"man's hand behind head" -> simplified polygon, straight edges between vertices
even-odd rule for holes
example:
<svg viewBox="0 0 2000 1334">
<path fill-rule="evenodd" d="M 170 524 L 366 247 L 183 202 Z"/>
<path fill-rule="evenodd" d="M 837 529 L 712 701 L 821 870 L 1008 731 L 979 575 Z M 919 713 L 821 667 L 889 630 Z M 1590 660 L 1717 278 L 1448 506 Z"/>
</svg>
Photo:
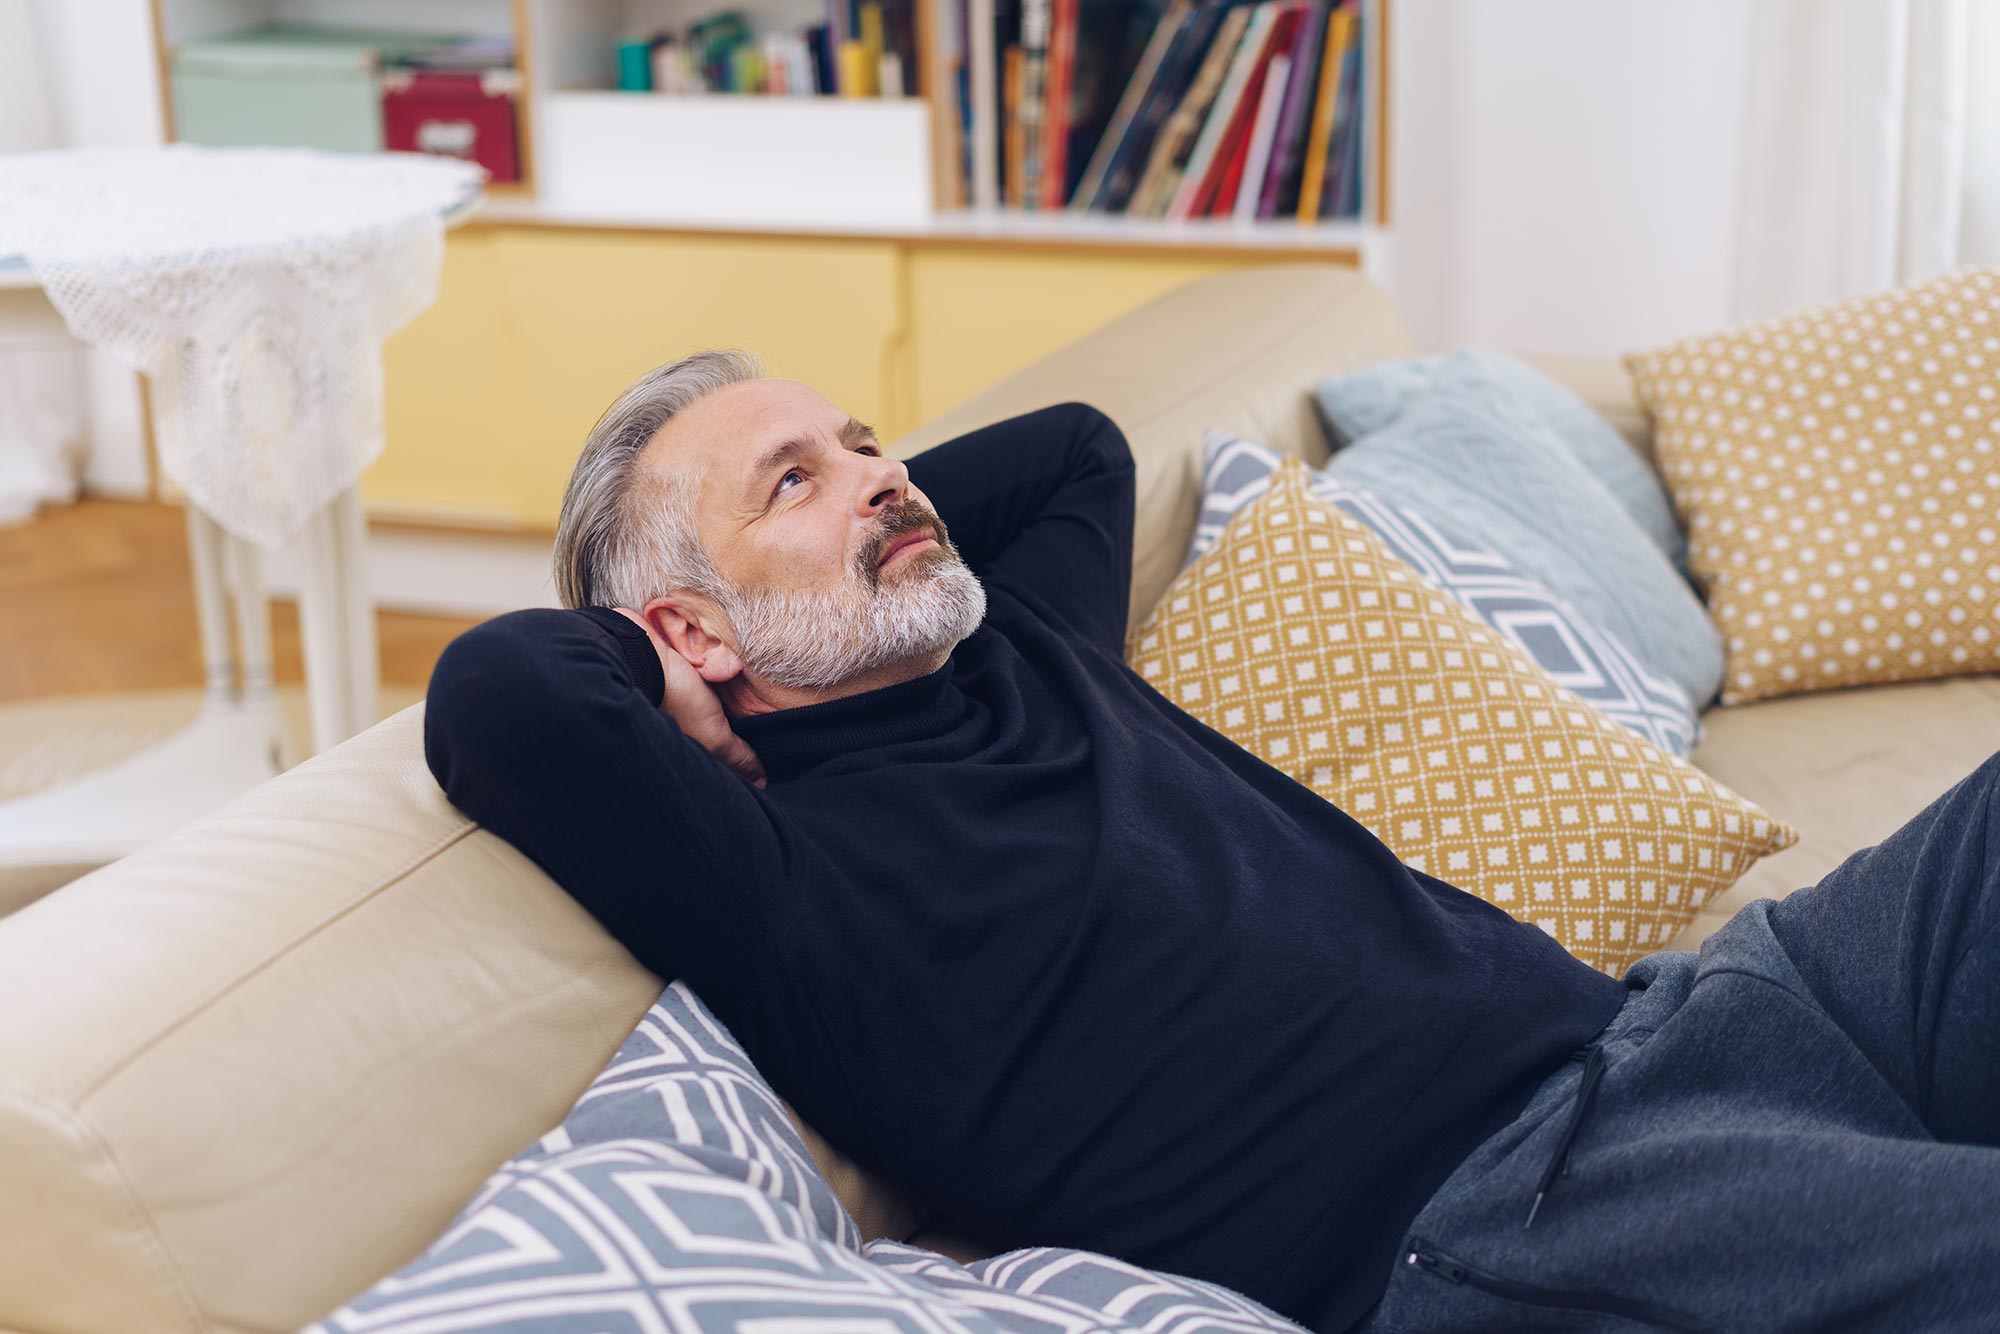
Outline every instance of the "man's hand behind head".
<svg viewBox="0 0 2000 1334">
<path fill-rule="evenodd" d="M 696 669 L 677 653 L 640 613 L 624 607 L 614 607 L 617 612 L 644 629 L 661 662 L 666 684 L 660 708 L 674 718 L 680 729 L 728 767 L 761 787 L 767 785 L 763 767 L 754 752 L 732 729 L 718 694 Z"/>
</svg>

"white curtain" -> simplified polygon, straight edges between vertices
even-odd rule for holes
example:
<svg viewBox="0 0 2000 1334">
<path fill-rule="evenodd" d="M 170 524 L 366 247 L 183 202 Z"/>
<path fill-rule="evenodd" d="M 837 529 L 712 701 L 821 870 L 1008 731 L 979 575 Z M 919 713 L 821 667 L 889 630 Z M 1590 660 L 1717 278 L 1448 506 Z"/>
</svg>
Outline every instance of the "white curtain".
<svg viewBox="0 0 2000 1334">
<path fill-rule="evenodd" d="M 0 325 L 0 524 L 25 520 L 46 503 L 68 503 L 78 498 L 84 455 L 84 353 L 73 341 L 60 338 L 9 337 Z M 48 48 L 30 0 L 0 0 L 0 153 L 56 147 L 63 139 L 51 96 L 43 78 Z"/>
<path fill-rule="evenodd" d="M 1746 321 L 1917 280 L 2000 255 L 2000 95 L 1993 90 L 2000 63 L 2000 5 L 1991 0 L 1757 0 L 1750 10 L 1747 93 L 1733 289 L 1733 316 Z"/>
</svg>

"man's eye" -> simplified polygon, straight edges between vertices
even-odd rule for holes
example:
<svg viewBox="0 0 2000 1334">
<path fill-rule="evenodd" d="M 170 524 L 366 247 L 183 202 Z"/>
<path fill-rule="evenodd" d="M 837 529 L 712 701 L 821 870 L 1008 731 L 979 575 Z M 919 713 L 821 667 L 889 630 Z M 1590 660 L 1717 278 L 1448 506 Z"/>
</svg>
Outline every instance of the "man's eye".
<svg viewBox="0 0 2000 1334">
<path fill-rule="evenodd" d="M 802 469 L 794 468 L 787 471 L 781 478 L 776 490 L 777 493 L 781 493 L 784 489 L 783 483 L 788 479 L 794 476 L 798 476 L 803 477 Z"/>
</svg>

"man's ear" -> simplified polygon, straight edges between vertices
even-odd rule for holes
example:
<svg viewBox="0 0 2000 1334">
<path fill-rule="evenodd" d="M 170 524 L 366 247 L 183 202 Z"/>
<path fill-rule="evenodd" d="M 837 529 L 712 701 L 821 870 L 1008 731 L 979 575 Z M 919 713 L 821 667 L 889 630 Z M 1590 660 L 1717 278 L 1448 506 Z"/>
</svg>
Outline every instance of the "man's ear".
<svg viewBox="0 0 2000 1334">
<path fill-rule="evenodd" d="M 719 632 L 727 629 L 726 621 L 711 599 L 692 593 L 676 593 L 657 596 L 645 604 L 641 614 L 660 636 L 711 685 L 720 685 L 743 672 L 743 664 L 732 643 Z"/>
</svg>

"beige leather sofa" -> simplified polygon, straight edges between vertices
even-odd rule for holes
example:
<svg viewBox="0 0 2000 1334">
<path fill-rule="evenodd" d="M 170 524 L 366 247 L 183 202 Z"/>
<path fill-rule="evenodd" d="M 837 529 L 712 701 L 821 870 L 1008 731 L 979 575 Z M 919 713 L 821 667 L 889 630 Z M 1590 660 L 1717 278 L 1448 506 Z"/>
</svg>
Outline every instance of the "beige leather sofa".
<svg viewBox="0 0 2000 1334">
<path fill-rule="evenodd" d="M 437 1234 L 493 1167 L 558 1121 L 661 987 L 528 861 L 447 805 L 421 758 L 421 704 L 266 784 L 211 816 L 0 920 L 0 1331 L 283 1330 L 311 1321 L 412 1256 Z M 1199 433 L 1211 423 L 1320 460 L 1326 453 L 1306 393 L 1317 376 L 1415 351 L 1385 295 L 1347 270 L 1282 266 L 1241 271 L 1192 283 L 1022 372 L 898 444 L 902 456 L 985 422 L 1064 398 L 1092 401 L 1123 425 L 1139 459 L 1139 522 L 1132 607 L 1149 609 L 1172 577 L 1194 521 Z M 1811 882 L 1842 856 L 1884 834 L 2000 744 L 2000 681 L 1983 677 L 1771 702 L 1709 716 L 1697 762 L 1805 831 L 1799 846 L 1760 865 L 1676 943 L 1691 949 L 1739 903 Z M 828 1149 L 822 1158 L 869 1235 L 908 1235 L 920 1220 L 910 1206 L 874 1189 Z M 1616 363 L 1544 364 L 1584 392 L 1643 449 L 1646 435 Z M 979 1244 L 925 1230 L 914 1239 L 969 1255 Z"/>
</svg>

